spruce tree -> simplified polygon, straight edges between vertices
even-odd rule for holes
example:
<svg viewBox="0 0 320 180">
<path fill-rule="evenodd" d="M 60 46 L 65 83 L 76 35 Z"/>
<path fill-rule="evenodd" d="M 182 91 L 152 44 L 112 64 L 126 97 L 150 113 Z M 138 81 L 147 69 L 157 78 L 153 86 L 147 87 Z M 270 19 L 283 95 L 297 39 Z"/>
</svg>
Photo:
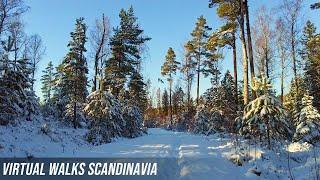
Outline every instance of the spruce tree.
<svg viewBox="0 0 320 180">
<path fill-rule="evenodd" d="M 70 33 L 71 35 L 71 39 L 68 45 L 69 51 L 63 60 L 61 67 L 62 77 L 63 82 L 62 83 L 62 93 L 66 94 L 69 98 L 69 102 L 66 107 L 65 118 L 72 121 L 74 128 L 79 127 L 79 122 L 82 117 L 81 110 L 82 112 L 82 105 L 85 101 L 88 94 L 87 89 L 87 76 L 88 71 L 86 58 L 85 58 L 84 54 L 86 51 L 85 45 L 86 41 L 86 32 L 87 28 L 84 22 L 84 18 L 80 18 L 76 20 L 76 26 L 75 31 Z"/>
<path fill-rule="evenodd" d="M 129 93 L 131 102 L 134 102 L 135 105 L 139 107 L 141 112 L 143 112 L 145 111 L 147 107 L 148 99 L 146 89 L 146 85 L 143 80 L 143 78 L 139 72 L 136 71 L 132 73 L 128 86 L 129 88 Z"/>
<path fill-rule="evenodd" d="M 42 86 L 41 90 L 44 98 L 44 102 L 46 103 L 50 103 L 52 99 L 54 83 L 55 72 L 54 71 L 54 67 L 52 63 L 52 61 L 50 61 L 44 71 L 43 70 L 44 75 L 41 76 Z"/>
<path fill-rule="evenodd" d="M 224 76 L 221 82 L 221 96 L 220 98 L 222 99 L 223 107 L 222 111 L 227 120 L 226 124 L 229 129 L 232 127 L 233 120 L 237 117 L 238 104 L 237 103 L 237 90 L 235 86 L 236 83 L 235 82 L 230 72 L 228 71 L 227 71 Z"/>
<path fill-rule="evenodd" d="M 162 102 L 161 100 L 162 106 L 162 111 L 165 117 L 166 116 L 168 115 L 169 105 L 169 98 L 167 90 L 165 89 L 162 96 Z"/>
<path fill-rule="evenodd" d="M 167 76 L 167 80 L 169 84 L 169 95 L 170 119 L 170 123 L 171 127 L 173 124 L 172 119 L 173 121 L 172 101 L 172 89 L 173 79 L 173 75 L 175 75 L 178 68 L 179 63 L 180 64 L 177 60 L 176 62 L 176 57 L 175 53 L 171 47 L 168 50 L 166 55 L 164 64 L 161 67 L 161 73 L 163 76 Z"/>
<path fill-rule="evenodd" d="M 54 67 L 52 63 L 52 61 L 50 61 L 44 71 L 41 71 L 44 73 L 41 77 L 42 86 L 41 89 L 43 95 L 44 101 L 43 99 L 43 104 L 42 108 L 43 114 L 49 115 L 53 115 L 57 113 L 56 112 L 54 109 L 54 102 L 52 98 L 53 98 L 55 83 L 55 76 Z"/>
<path fill-rule="evenodd" d="M 305 63 L 304 72 L 304 79 L 306 87 L 308 90 L 310 95 L 314 97 L 314 104 L 317 109 L 320 109 L 320 79 L 316 77 L 320 77 L 320 71 L 319 73 L 320 63 L 320 35 L 316 33 L 316 29 L 315 25 L 311 22 L 307 21 L 306 25 L 304 28 L 302 39 L 302 43 L 303 47 L 300 53 Z"/>
<path fill-rule="evenodd" d="M 107 143 L 111 142 L 114 137 L 118 137 L 123 135 L 124 128 L 126 123 L 123 117 L 122 109 L 121 104 L 114 96 L 109 93 L 99 90 L 91 93 L 87 98 L 87 103 L 85 104 L 84 111 L 91 122 L 89 127 L 89 131 L 86 136 L 87 140 L 91 143 L 98 145 L 103 143 Z"/>
<path fill-rule="evenodd" d="M 9 123 L 16 123 L 16 118 L 23 118 L 28 120 L 32 120 L 30 117 L 38 112 L 38 103 L 36 97 L 34 93 L 31 89 L 31 84 L 33 80 L 30 76 L 32 72 L 32 68 L 30 63 L 28 59 L 20 58 L 14 59 L 10 59 L 10 54 L 15 51 L 13 49 L 14 40 L 9 36 L 7 41 L 2 43 L 3 47 L 3 52 L 1 56 L 0 71 L 0 125 L 5 125 Z"/>
<path fill-rule="evenodd" d="M 172 98 L 173 114 L 178 115 L 178 116 L 183 112 L 184 108 L 184 99 L 185 93 L 184 93 L 182 88 L 178 86 L 174 89 L 176 90 L 173 92 Z"/>
<path fill-rule="evenodd" d="M 252 88 L 257 92 L 258 96 L 255 100 L 252 101 L 245 107 L 242 125 L 241 134 L 249 134 L 253 136 L 266 138 L 268 142 L 268 147 L 271 148 L 271 139 L 290 139 L 292 134 L 290 122 L 286 119 L 286 112 L 280 101 L 272 94 L 271 90 L 271 86 L 269 81 L 266 77 L 262 76 L 259 80 L 258 78 L 253 81 Z"/>
<path fill-rule="evenodd" d="M 320 115 L 318 111 L 313 105 L 313 97 L 309 95 L 306 93 L 302 99 L 302 107 L 303 107 L 301 111 L 298 123 L 294 137 L 294 141 L 301 141 L 305 142 L 314 143 L 318 142 L 320 138 Z"/>
</svg>

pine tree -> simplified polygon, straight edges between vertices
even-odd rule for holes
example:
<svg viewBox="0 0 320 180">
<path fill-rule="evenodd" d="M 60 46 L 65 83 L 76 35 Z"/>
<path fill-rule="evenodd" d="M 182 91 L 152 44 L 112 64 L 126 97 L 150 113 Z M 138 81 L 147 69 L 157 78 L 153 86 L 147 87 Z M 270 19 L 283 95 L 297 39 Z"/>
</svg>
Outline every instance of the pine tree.
<svg viewBox="0 0 320 180">
<path fill-rule="evenodd" d="M 169 95 L 170 119 L 170 125 L 172 126 L 173 124 L 172 119 L 173 121 L 172 100 L 172 89 L 173 79 L 173 75 L 175 75 L 178 68 L 179 63 L 180 64 L 177 60 L 176 62 L 176 57 L 175 53 L 171 47 L 168 50 L 166 55 L 164 64 L 161 67 L 161 72 L 162 76 L 166 76 L 168 77 L 167 80 L 169 84 Z"/>
<path fill-rule="evenodd" d="M 199 104 L 200 90 L 200 75 L 202 70 L 203 62 L 207 56 L 208 54 L 207 45 L 207 41 L 209 36 L 208 32 L 212 29 L 208 27 L 206 20 L 203 16 L 200 16 L 197 21 L 195 29 L 191 32 L 192 40 L 188 43 L 191 45 L 189 49 L 193 52 L 197 63 L 196 67 L 197 71 L 197 104 Z"/>
<path fill-rule="evenodd" d="M 210 114 L 207 109 L 202 106 L 204 105 L 199 105 L 197 108 L 197 112 L 194 118 L 195 122 L 194 128 L 193 131 L 195 133 L 208 135 L 212 132 L 209 131 L 209 120 Z"/>
<path fill-rule="evenodd" d="M 76 27 L 74 32 L 71 32 L 71 39 L 68 45 L 69 51 L 63 60 L 61 67 L 62 76 L 65 76 L 61 79 L 64 81 L 61 85 L 64 87 L 61 87 L 64 94 L 65 94 L 70 98 L 70 102 L 66 106 L 65 118 L 72 121 L 74 128 L 78 127 L 80 121 L 82 117 L 81 113 L 82 109 L 82 105 L 85 101 L 87 94 L 88 94 L 87 89 L 87 78 L 86 74 L 88 73 L 87 62 L 84 53 L 86 50 L 85 46 L 86 40 L 86 32 L 87 28 L 84 22 L 84 18 L 80 18 L 76 20 Z"/>
<path fill-rule="evenodd" d="M 220 48 L 228 46 L 232 48 L 233 58 L 233 75 L 235 80 L 235 84 L 236 92 L 238 92 L 238 86 L 237 61 L 236 41 L 236 37 L 237 25 L 234 19 L 230 19 L 226 18 L 228 19 L 226 23 L 216 32 L 211 35 L 208 41 L 208 46 L 212 48 L 213 47 L 218 47 Z M 224 16 L 223 12 L 220 16 L 224 17 Z M 237 99 L 236 104 L 238 104 L 238 100 Z M 237 97 L 237 95 L 234 96 Z M 219 12 L 221 11 L 216 11 Z"/>
<path fill-rule="evenodd" d="M 107 60 L 106 64 L 105 75 L 105 81 L 106 88 L 110 90 L 113 95 L 118 98 L 121 91 L 124 87 L 128 77 L 129 76 L 135 73 L 140 73 L 140 67 L 142 59 L 141 56 L 141 46 L 145 44 L 145 42 L 151 40 L 151 38 L 143 36 L 143 31 L 137 23 L 137 19 L 134 14 L 132 5 L 126 12 L 124 9 L 121 10 L 119 15 L 120 19 L 120 26 L 114 29 L 114 36 L 110 39 L 111 53 L 111 58 Z"/>
<path fill-rule="evenodd" d="M 249 102 L 249 86 L 248 63 L 248 56 L 247 39 L 245 35 L 245 17 L 246 19 L 247 17 L 246 22 L 248 37 L 249 52 L 250 66 L 251 76 L 253 80 L 254 75 L 253 56 L 252 58 L 251 47 L 251 37 L 250 33 L 248 33 L 250 30 L 249 20 L 249 16 L 245 14 L 248 14 L 248 8 L 247 1 L 239 0 L 210 0 L 209 3 L 210 1 L 209 7 L 212 7 L 218 4 L 217 11 L 218 16 L 227 20 L 227 24 L 236 24 L 240 31 L 240 38 L 242 47 L 243 65 L 243 84 L 244 82 L 243 91 L 243 103 L 246 104 Z M 235 52 L 235 48 L 233 48 L 233 52 Z M 254 91 L 253 90 L 253 95 L 255 95 Z M 234 63 L 235 61 L 235 55 L 234 57 Z M 235 67 L 235 62 L 234 65 Z"/>
<path fill-rule="evenodd" d="M 320 115 L 318 111 L 313 105 L 313 97 L 309 95 L 306 93 L 302 99 L 302 107 L 303 107 L 300 114 L 299 120 L 294 137 L 294 141 L 299 141 L 308 142 L 313 144 L 319 141 L 320 139 Z"/>
</svg>

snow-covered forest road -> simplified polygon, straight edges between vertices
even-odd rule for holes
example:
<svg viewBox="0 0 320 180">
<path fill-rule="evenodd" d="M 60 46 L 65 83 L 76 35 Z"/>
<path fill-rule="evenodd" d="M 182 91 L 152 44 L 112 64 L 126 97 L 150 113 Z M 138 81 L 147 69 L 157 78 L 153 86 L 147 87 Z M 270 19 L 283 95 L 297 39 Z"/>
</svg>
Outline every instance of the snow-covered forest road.
<svg viewBox="0 0 320 180">
<path fill-rule="evenodd" d="M 121 138 L 116 139 L 111 143 L 94 146 L 88 143 L 84 138 L 86 131 L 85 129 L 75 129 L 57 125 L 53 122 L 49 122 L 50 131 L 46 134 L 42 133 L 40 129 L 42 122 L 33 121 L 17 127 L 7 126 L 0 126 L 0 157 L 73 157 L 80 158 L 84 157 L 109 158 L 138 158 L 164 160 L 169 160 L 174 163 L 170 163 L 158 164 L 159 168 L 166 170 L 165 179 L 201 179 L 199 180 L 211 179 L 288 179 L 288 155 L 285 148 L 276 148 L 272 150 L 258 147 L 255 149 L 252 143 L 249 149 L 247 141 L 242 140 L 236 151 L 234 144 L 234 138 L 229 135 L 217 134 L 208 136 L 191 134 L 186 132 L 175 132 L 157 128 L 153 128 L 148 129 L 148 134 L 133 139 Z M 303 144 L 293 143 L 289 145 L 290 153 L 290 167 L 295 179 L 313 179 L 314 175 L 314 152 L 307 146 Z M 235 159 L 239 159 L 243 162 L 241 167 L 231 161 Z M 259 177 L 251 171 L 256 170 L 261 173 Z M 242 157 L 249 157 L 250 160 L 244 162 Z M 320 159 L 318 150 L 316 150 L 317 159 Z"/>
<path fill-rule="evenodd" d="M 210 137 L 199 135 L 194 135 L 189 133 L 168 131 L 163 129 L 154 128 L 148 130 L 148 134 L 134 139 L 125 139 L 119 140 L 113 143 L 98 146 L 90 150 L 85 150 L 77 152 L 74 156 L 87 157 L 126 157 L 135 158 L 139 157 L 170 158 L 176 158 L 179 163 L 166 167 L 165 168 L 167 173 L 173 175 L 178 172 L 171 172 L 179 170 L 180 177 L 188 179 L 238 179 L 249 178 L 245 176 L 246 170 L 240 168 L 231 162 L 227 158 L 223 157 L 235 148 L 232 145 L 231 140 L 227 138 L 220 138 L 216 136 L 210 136 Z M 175 166 L 178 164 L 178 169 L 171 166 Z M 255 178 L 256 174 L 251 177 Z"/>
</svg>

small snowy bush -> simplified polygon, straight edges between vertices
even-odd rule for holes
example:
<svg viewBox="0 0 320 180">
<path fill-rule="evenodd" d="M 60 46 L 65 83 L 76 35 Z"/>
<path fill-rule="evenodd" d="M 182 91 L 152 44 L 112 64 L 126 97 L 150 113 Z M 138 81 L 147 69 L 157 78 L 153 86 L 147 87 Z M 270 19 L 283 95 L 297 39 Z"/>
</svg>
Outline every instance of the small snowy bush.
<svg viewBox="0 0 320 180">
<path fill-rule="evenodd" d="M 45 124 L 44 124 L 41 126 L 40 131 L 44 134 L 48 135 L 51 131 L 50 128 L 46 122 Z"/>
<path fill-rule="evenodd" d="M 199 106 L 197 109 L 197 111 L 195 117 L 194 116 L 195 121 L 194 132 L 196 133 L 203 134 L 207 134 L 208 130 L 208 122 L 210 114 L 209 113 L 204 107 L 205 106 Z"/>
<path fill-rule="evenodd" d="M 123 131 L 123 135 L 126 137 L 132 138 L 136 137 L 141 136 L 143 132 L 145 132 L 144 126 L 143 123 L 143 116 L 142 116 L 140 108 L 137 106 L 129 104 L 128 104 L 124 106 L 122 110 L 124 121 L 125 119 L 126 125 Z"/>
<path fill-rule="evenodd" d="M 316 108 L 312 105 L 313 103 L 313 97 L 308 95 L 306 93 L 302 99 L 302 105 L 303 107 L 300 113 L 300 117 L 299 118 L 298 123 L 294 137 L 294 141 L 299 141 L 312 143 L 312 144 L 320 140 L 320 115 Z"/>
<path fill-rule="evenodd" d="M 222 131 L 223 129 L 223 118 L 220 112 L 216 111 L 212 110 L 214 111 L 208 112 L 208 111 L 205 107 L 201 106 L 200 106 L 195 116 L 195 128 L 193 132 L 207 135 Z"/>
<path fill-rule="evenodd" d="M 124 128 L 126 124 L 122 115 L 121 105 L 119 101 L 115 97 L 110 94 L 106 92 L 100 91 L 96 91 L 92 93 L 87 97 L 87 103 L 84 109 L 84 111 L 89 118 L 91 122 L 88 133 L 86 136 L 88 141 L 94 144 L 98 144 L 111 142 L 112 138 L 122 135 Z"/>
<path fill-rule="evenodd" d="M 75 128 L 78 127 L 82 127 L 80 126 L 81 122 L 86 121 L 86 119 L 83 112 L 83 104 L 81 103 L 76 103 L 76 118 L 74 118 L 74 112 L 75 104 L 71 102 L 66 105 L 66 107 L 65 114 L 63 120 L 64 118 L 65 122 L 72 124 Z"/>
</svg>

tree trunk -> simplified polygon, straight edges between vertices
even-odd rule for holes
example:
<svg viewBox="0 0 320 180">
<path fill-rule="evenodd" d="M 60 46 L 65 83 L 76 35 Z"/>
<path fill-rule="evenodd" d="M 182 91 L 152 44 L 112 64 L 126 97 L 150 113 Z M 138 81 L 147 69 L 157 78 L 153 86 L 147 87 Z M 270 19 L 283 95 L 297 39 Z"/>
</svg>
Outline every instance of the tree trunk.
<svg viewBox="0 0 320 180">
<path fill-rule="evenodd" d="M 284 67 L 285 69 L 284 64 L 285 59 L 283 58 L 285 58 L 283 53 L 283 49 L 281 49 L 281 102 L 283 106 L 284 100 Z"/>
<path fill-rule="evenodd" d="M 197 103 L 197 107 L 199 104 L 199 95 L 200 81 L 200 64 L 201 60 L 200 47 L 199 50 L 198 58 L 197 62 L 198 60 L 197 75 L 197 102 L 196 100 Z"/>
<path fill-rule="evenodd" d="M 236 41 L 235 32 L 233 32 L 232 35 L 232 42 L 233 58 L 233 64 L 234 72 L 235 88 L 235 97 L 237 109 L 238 111 L 238 84 L 237 69 L 237 58 L 236 45 Z"/>
<path fill-rule="evenodd" d="M 297 72 L 296 59 L 295 44 L 295 37 L 294 28 L 294 24 L 291 24 L 291 52 L 293 64 L 294 79 L 295 79 L 296 92 L 298 93 L 299 89 L 298 85 Z"/>
<path fill-rule="evenodd" d="M 106 34 L 105 19 L 104 15 L 103 13 L 102 20 L 103 28 L 102 37 L 101 37 L 99 45 L 95 55 L 95 74 L 93 82 L 93 87 L 92 91 L 96 91 L 97 89 L 97 82 L 99 66 L 99 59 L 102 58 L 101 55 L 102 50 L 105 43 L 105 32 Z M 99 33 L 98 31 L 97 33 Z"/>
<path fill-rule="evenodd" d="M 249 100 L 248 82 L 249 77 L 248 74 L 248 60 L 247 51 L 245 35 L 244 30 L 244 15 L 243 6 L 243 2 L 244 1 L 240 0 L 241 5 L 240 8 L 241 9 L 240 11 L 241 13 L 239 21 L 240 29 L 240 37 L 242 44 L 243 63 L 243 78 L 244 84 L 243 91 L 244 101 L 244 105 L 248 104 Z"/>
<path fill-rule="evenodd" d="M 78 103 L 74 102 L 74 108 L 73 117 L 74 115 L 73 120 L 73 125 L 76 130 L 77 127 L 77 117 L 76 116 L 77 112 L 76 114 L 77 110 L 77 104 Z"/>
<path fill-rule="evenodd" d="M 247 34 L 248 44 L 248 48 L 249 58 L 250 66 L 251 82 L 254 79 L 255 75 L 254 65 L 253 54 L 252 42 L 251 35 L 250 19 L 249 15 L 248 4 L 248 0 L 245 0 L 243 6 L 244 4 L 244 8 L 246 15 L 246 26 Z M 254 100 L 256 98 L 256 94 L 252 89 L 252 94 Z"/>
<path fill-rule="evenodd" d="M 169 90 L 169 96 L 170 100 L 169 98 L 170 113 L 170 130 L 172 127 L 173 123 L 172 120 L 173 122 L 173 118 L 172 111 L 173 111 L 172 106 L 172 82 L 171 73 L 170 75 Z"/>
</svg>

